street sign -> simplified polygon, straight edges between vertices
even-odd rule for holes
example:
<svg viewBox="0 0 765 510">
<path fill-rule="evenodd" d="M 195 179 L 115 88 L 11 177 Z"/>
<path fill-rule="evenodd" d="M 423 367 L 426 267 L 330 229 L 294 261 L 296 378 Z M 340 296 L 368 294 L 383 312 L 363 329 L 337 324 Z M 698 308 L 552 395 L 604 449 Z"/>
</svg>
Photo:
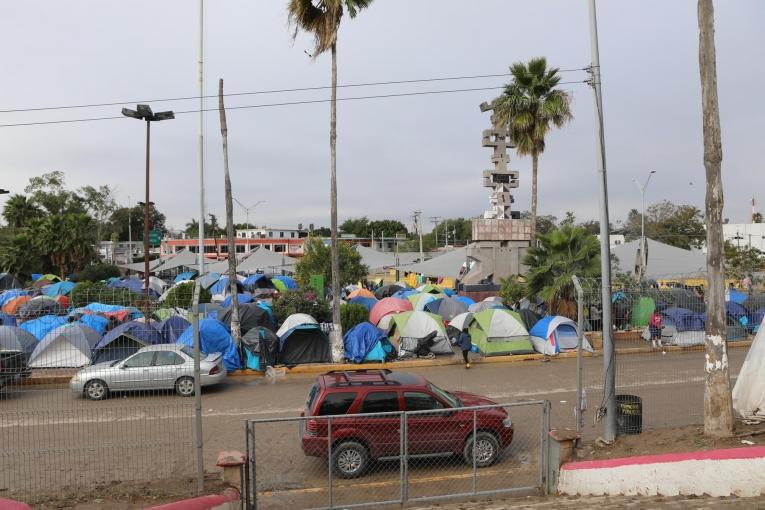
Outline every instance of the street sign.
<svg viewBox="0 0 765 510">
<path fill-rule="evenodd" d="M 149 233 L 149 242 L 150 246 L 159 246 L 161 242 L 162 236 L 162 232 L 159 230 L 150 230 Z"/>
<path fill-rule="evenodd" d="M 309 285 L 316 293 L 319 298 L 322 299 L 324 298 L 324 276 L 320 274 L 316 275 L 311 275 L 309 279 Z"/>
</svg>

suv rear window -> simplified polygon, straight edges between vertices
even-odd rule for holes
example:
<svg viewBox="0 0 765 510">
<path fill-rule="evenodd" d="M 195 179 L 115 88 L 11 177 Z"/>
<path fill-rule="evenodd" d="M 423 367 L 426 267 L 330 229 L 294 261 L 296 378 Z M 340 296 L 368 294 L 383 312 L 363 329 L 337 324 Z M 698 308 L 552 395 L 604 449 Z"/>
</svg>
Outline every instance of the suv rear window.
<svg viewBox="0 0 765 510">
<path fill-rule="evenodd" d="M 311 410 L 319 390 L 318 385 L 314 384 L 309 392 L 306 403 L 306 409 Z"/>
<path fill-rule="evenodd" d="M 317 416 L 339 415 L 346 414 L 351 405 L 354 401 L 358 393 L 352 392 L 327 393 L 317 413 Z"/>
<path fill-rule="evenodd" d="M 396 392 L 371 392 L 366 395 L 360 412 L 365 414 L 368 413 L 373 413 L 396 412 L 400 410 L 399 407 L 398 396 Z"/>
</svg>

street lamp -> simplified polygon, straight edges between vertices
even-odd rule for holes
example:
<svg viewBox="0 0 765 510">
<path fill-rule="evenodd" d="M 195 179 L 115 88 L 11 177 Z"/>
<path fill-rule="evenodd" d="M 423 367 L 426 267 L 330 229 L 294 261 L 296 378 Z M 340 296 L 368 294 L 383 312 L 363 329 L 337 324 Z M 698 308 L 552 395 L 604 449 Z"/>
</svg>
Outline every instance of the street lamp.
<svg viewBox="0 0 765 510">
<path fill-rule="evenodd" d="M 0 195 L 5 194 L 9 194 L 10 192 L 9 190 L 1 189 L 0 190 Z"/>
<path fill-rule="evenodd" d="M 257 206 L 267 202 L 264 200 L 260 200 L 248 207 L 246 206 L 236 198 L 232 198 L 236 203 L 245 210 L 246 214 L 246 227 L 248 230 L 250 229 L 249 216 L 250 211 L 256 208 Z M 249 239 L 248 235 L 246 244 L 247 246 L 247 250 L 249 253 L 249 245 L 250 247 Z"/>
<path fill-rule="evenodd" d="M 153 113 L 149 105 L 144 105 L 138 104 L 136 110 L 122 108 L 122 114 L 127 117 L 146 121 L 146 147 L 145 180 L 145 201 L 143 202 L 144 210 L 144 279 L 145 293 L 148 306 L 149 292 L 149 208 L 151 204 L 149 199 L 150 195 L 150 128 L 151 122 L 174 119 L 174 113 L 171 111 Z"/>
<path fill-rule="evenodd" d="M 641 281 L 647 265 L 647 251 L 644 226 L 645 226 L 645 196 L 646 190 L 652 176 L 657 171 L 650 170 L 645 182 L 642 186 L 633 177 L 633 181 L 638 188 L 641 194 L 642 202 L 641 225 L 641 243 L 640 250 L 641 258 L 640 271 L 638 277 Z"/>
</svg>

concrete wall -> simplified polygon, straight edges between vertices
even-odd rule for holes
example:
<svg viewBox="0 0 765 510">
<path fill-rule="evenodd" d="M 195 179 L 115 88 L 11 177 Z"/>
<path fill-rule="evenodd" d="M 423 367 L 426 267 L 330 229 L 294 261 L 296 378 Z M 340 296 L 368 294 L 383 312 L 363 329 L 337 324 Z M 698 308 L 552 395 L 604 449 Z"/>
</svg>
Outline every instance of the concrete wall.
<svg viewBox="0 0 765 510">
<path fill-rule="evenodd" d="M 499 284 L 502 279 L 512 275 L 525 274 L 526 268 L 521 262 L 528 247 L 528 241 L 479 241 L 467 246 L 467 256 L 475 261 L 470 271 L 462 277 L 461 282 L 468 285 L 477 284 L 492 274 L 494 284 Z"/>
</svg>

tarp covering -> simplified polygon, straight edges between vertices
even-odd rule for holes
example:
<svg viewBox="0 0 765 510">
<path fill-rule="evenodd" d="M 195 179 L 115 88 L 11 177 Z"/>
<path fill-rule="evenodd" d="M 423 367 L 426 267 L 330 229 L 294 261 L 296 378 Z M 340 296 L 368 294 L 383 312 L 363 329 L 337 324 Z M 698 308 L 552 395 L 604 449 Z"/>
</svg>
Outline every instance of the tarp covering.
<svg viewBox="0 0 765 510">
<path fill-rule="evenodd" d="M 247 303 L 239 305 L 239 315 L 240 327 L 242 335 L 246 334 L 250 330 L 259 327 L 265 327 L 269 329 L 273 327 L 271 319 L 267 311 L 256 303 Z M 225 324 L 230 329 L 232 310 L 227 308 L 226 310 L 219 312 L 218 320 Z"/>
<path fill-rule="evenodd" d="M 90 314 L 84 314 L 76 321 L 89 327 L 95 331 L 100 335 L 104 334 L 109 324 L 109 320 L 105 317 L 100 315 Z"/>
<path fill-rule="evenodd" d="M 765 328 L 760 326 L 739 372 L 736 382 L 732 391 L 733 407 L 737 414 L 746 419 L 765 420 L 765 377 L 762 376 L 765 372 Z"/>
<path fill-rule="evenodd" d="M 388 340 L 385 332 L 368 322 L 363 322 L 350 329 L 343 337 L 346 359 L 355 363 L 361 363 L 366 359 L 368 354 L 375 348 L 377 344 L 384 340 Z"/>
<path fill-rule="evenodd" d="M 638 297 L 633 303 L 630 324 L 635 327 L 644 327 L 648 325 L 649 318 L 656 308 L 654 301 L 651 297 Z"/>
<path fill-rule="evenodd" d="M 45 296 L 38 296 L 21 305 L 16 313 L 22 320 L 26 320 L 47 315 L 66 315 L 66 310 L 63 306 L 53 299 Z"/>
<path fill-rule="evenodd" d="M 194 279 L 197 274 L 198 273 L 194 270 L 195 271 L 188 271 L 182 272 L 177 275 L 176 276 L 173 281 L 173 283 L 177 283 L 183 281 L 189 281 Z"/>
<path fill-rule="evenodd" d="M 259 289 L 274 289 L 273 285 L 269 278 L 264 274 L 254 274 L 249 276 L 242 282 L 245 287 L 250 290 Z"/>
<path fill-rule="evenodd" d="M 152 268 L 151 272 L 167 271 L 172 269 L 181 268 L 190 268 L 196 266 L 198 259 L 198 255 L 186 249 L 184 249 L 162 260 L 161 263 Z"/>
<path fill-rule="evenodd" d="M 227 371 L 232 371 L 239 370 L 241 366 L 240 356 L 228 330 L 224 324 L 214 319 L 202 319 L 199 323 L 200 350 L 207 354 L 218 352 L 222 353 L 223 357 L 224 365 Z M 178 339 L 176 343 L 182 345 L 193 347 L 193 328 L 188 328 Z"/>
<path fill-rule="evenodd" d="M 276 253 L 262 247 L 253 251 L 237 265 L 237 271 L 243 273 L 251 273 L 260 272 L 273 274 L 275 272 L 283 270 L 293 272 L 296 259 L 281 253 Z"/>
<path fill-rule="evenodd" d="M 237 300 L 239 304 L 244 304 L 251 303 L 254 299 L 252 295 L 244 293 L 245 294 L 239 293 L 237 296 Z M 230 307 L 233 302 L 232 296 L 229 295 L 221 302 L 221 306 L 226 307 Z"/>
<path fill-rule="evenodd" d="M 478 312 L 473 315 L 474 320 L 469 329 L 473 343 L 481 353 L 487 356 L 496 355 L 533 353 L 534 349 L 529 337 L 529 333 L 525 328 L 522 320 L 517 313 L 502 309 L 489 309 Z"/>
<path fill-rule="evenodd" d="M 29 293 L 28 291 L 20 289 L 9 289 L 0 293 L 0 306 L 4 305 L 8 302 L 17 297 L 24 295 L 28 295 Z"/>
<path fill-rule="evenodd" d="M 467 252 L 466 248 L 457 248 L 442 255 L 423 262 L 407 265 L 400 265 L 395 268 L 402 271 L 419 273 L 426 276 L 437 277 L 450 277 L 455 278 L 459 276 L 460 270 L 465 263 L 467 258 Z"/>
<path fill-rule="evenodd" d="M 279 338 L 269 329 L 261 327 L 256 327 L 248 331 L 242 338 L 241 353 L 243 368 L 263 371 L 269 366 L 273 366 L 278 363 L 279 343 Z"/>
<path fill-rule="evenodd" d="M 396 260 L 395 253 L 389 252 L 382 252 L 361 245 L 357 245 L 353 247 L 361 256 L 361 262 L 369 268 L 370 273 L 379 273 L 396 265 Z"/>
<path fill-rule="evenodd" d="M 143 273 L 145 269 L 145 264 L 144 261 L 130 264 L 116 264 L 121 268 L 136 272 L 140 272 Z M 150 272 L 154 272 L 154 269 L 162 263 L 161 259 L 149 260 L 149 268 Z"/>
<path fill-rule="evenodd" d="M 95 331 L 85 325 L 74 323 L 70 323 L 50 331 L 37 346 L 30 357 L 29 366 L 33 368 L 77 368 L 87 365 L 90 361 L 93 348 L 100 339 L 100 335 Z"/>
<path fill-rule="evenodd" d="M 369 322 L 377 326 L 382 318 L 388 315 L 401 312 L 413 310 L 412 303 L 407 299 L 402 299 L 391 297 L 383 299 L 374 305 L 370 312 L 369 318 Z"/>
<path fill-rule="evenodd" d="M 52 297 L 60 295 L 68 295 L 76 285 L 74 282 L 65 281 L 61 282 L 54 283 L 46 287 L 44 287 L 42 292 L 47 296 Z"/>
<path fill-rule="evenodd" d="M 67 317 L 52 315 L 46 315 L 33 320 L 30 320 L 22 323 L 19 327 L 23 330 L 28 332 L 34 336 L 37 340 L 41 340 L 51 331 L 67 323 L 68 322 Z"/>
<path fill-rule="evenodd" d="M 562 351 L 578 350 L 578 328 L 576 323 L 572 320 L 568 318 L 560 316 L 547 316 L 540 319 L 530 331 L 530 338 L 535 350 L 543 354 L 552 356 L 556 355 Z M 582 339 L 582 350 L 592 352 L 592 348 L 587 340 L 585 336 Z"/>
<path fill-rule="evenodd" d="M 701 250 L 686 250 L 672 246 L 650 239 L 646 239 L 647 247 L 647 264 L 644 276 L 650 279 L 655 279 L 706 274 L 706 256 Z M 611 251 L 618 259 L 618 272 L 625 272 L 629 274 L 635 274 L 635 269 L 640 239 L 611 247 Z"/>
</svg>

